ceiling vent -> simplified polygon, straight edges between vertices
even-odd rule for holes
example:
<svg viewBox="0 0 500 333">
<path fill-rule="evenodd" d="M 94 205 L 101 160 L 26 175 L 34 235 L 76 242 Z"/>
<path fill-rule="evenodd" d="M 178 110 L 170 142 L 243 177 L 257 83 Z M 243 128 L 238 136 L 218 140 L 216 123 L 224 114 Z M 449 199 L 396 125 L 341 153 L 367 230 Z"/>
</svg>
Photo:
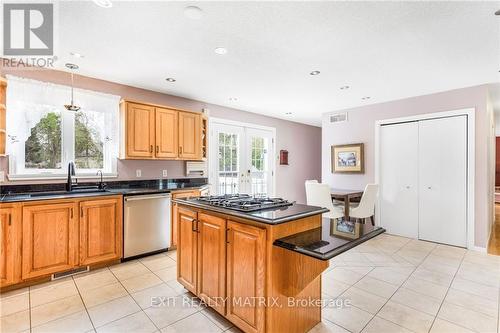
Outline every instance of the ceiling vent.
<svg viewBox="0 0 500 333">
<path fill-rule="evenodd" d="M 340 113 L 338 114 L 330 115 L 330 121 L 331 123 L 346 122 L 348 119 L 348 114 L 346 113 Z"/>
</svg>

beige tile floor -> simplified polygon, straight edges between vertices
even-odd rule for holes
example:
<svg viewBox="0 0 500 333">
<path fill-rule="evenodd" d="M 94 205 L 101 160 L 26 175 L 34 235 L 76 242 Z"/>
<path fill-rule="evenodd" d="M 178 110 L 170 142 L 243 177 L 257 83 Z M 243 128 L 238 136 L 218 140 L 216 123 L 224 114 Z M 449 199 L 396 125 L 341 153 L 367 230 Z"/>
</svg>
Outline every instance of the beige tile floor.
<svg viewBox="0 0 500 333">
<path fill-rule="evenodd" d="M 408 332 L 454 333 L 469 332 L 499 333 L 500 257 L 437 244 L 383 234 L 331 260 L 329 269 L 324 273 L 323 286 L 323 298 L 350 301 L 350 306 L 341 307 L 325 306 L 323 310 L 323 320 L 311 332 L 366 332 L 375 333 Z M 176 280 L 175 251 L 157 255 L 72 277 L 3 294 L 0 300 L 1 332 L 150 332 L 237 332 L 237 328 L 213 311 L 190 301 L 189 294 Z M 178 302 L 167 307 L 152 305 L 152 297 L 174 297 Z"/>
</svg>

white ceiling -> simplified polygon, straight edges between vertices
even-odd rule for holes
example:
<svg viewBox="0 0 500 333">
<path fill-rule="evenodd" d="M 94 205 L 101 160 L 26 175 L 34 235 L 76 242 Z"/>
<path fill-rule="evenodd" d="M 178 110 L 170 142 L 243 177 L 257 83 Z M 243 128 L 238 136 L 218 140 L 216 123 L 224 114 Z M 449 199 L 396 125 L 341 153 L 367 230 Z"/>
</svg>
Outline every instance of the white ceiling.
<svg viewBox="0 0 500 333">
<path fill-rule="evenodd" d="M 74 62 L 80 65 L 80 74 L 129 85 L 319 126 L 322 113 L 341 109 L 481 84 L 500 81 L 500 17 L 493 14 L 500 8 L 500 2 L 167 2 L 113 2 L 113 8 L 100 8 L 91 1 L 81 2 L 68 1 L 59 3 L 59 21 L 58 66 L 62 69 L 65 62 Z M 183 13 L 185 6 L 195 4 L 204 10 L 204 17 L 199 20 L 188 19 Z M 216 55 L 213 50 L 221 45 L 229 50 L 225 55 Z M 70 51 L 85 55 L 81 60 L 69 56 Z M 317 77 L 308 74 L 313 70 L 322 71 Z M 165 82 L 166 77 L 177 78 L 175 83 Z M 339 90 L 344 84 L 351 87 L 346 90 Z M 370 100 L 361 100 L 365 96 L 370 96 Z"/>
</svg>

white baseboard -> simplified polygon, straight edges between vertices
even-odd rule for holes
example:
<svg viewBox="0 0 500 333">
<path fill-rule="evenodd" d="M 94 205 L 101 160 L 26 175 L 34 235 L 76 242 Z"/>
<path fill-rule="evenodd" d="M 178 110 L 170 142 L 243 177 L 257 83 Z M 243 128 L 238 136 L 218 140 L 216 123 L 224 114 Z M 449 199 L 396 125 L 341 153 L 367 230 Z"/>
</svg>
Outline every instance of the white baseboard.
<svg viewBox="0 0 500 333">
<path fill-rule="evenodd" d="M 468 250 L 471 250 L 483 253 L 487 253 L 487 249 L 484 247 L 473 246 L 473 247 Z"/>
</svg>

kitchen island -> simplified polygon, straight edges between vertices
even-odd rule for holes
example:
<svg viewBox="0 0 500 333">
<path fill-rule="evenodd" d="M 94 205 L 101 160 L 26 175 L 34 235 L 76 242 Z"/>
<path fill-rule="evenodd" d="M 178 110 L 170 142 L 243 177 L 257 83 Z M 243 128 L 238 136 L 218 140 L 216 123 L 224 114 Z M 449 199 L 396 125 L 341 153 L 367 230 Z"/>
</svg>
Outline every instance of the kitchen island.
<svg viewBox="0 0 500 333">
<path fill-rule="evenodd" d="M 307 332 L 321 321 L 321 275 L 328 267 L 329 259 L 383 232 L 383 228 L 364 227 L 356 226 L 354 236 L 339 234 L 332 221 L 321 218 L 326 209 L 293 203 L 263 210 L 248 210 L 214 204 L 197 198 L 173 200 L 177 207 L 178 248 L 177 253 L 177 278 L 182 285 L 239 328 L 246 332 Z"/>
</svg>

